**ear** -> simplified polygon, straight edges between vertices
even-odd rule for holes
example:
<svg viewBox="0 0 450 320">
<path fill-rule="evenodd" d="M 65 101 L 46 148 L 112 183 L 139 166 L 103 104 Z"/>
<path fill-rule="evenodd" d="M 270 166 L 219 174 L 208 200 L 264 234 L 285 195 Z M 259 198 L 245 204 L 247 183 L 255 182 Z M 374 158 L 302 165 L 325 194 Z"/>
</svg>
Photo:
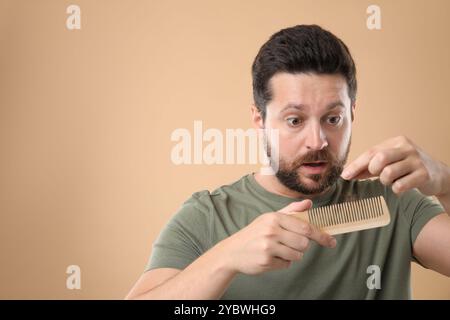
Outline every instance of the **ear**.
<svg viewBox="0 0 450 320">
<path fill-rule="evenodd" d="M 356 100 L 351 106 L 351 120 L 353 123 L 355 115 L 356 104 Z"/>
<path fill-rule="evenodd" d="M 256 129 L 263 129 L 264 127 L 264 119 L 263 121 L 262 115 L 258 108 L 253 104 L 251 105 L 252 121 L 253 127 Z"/>
</svg>

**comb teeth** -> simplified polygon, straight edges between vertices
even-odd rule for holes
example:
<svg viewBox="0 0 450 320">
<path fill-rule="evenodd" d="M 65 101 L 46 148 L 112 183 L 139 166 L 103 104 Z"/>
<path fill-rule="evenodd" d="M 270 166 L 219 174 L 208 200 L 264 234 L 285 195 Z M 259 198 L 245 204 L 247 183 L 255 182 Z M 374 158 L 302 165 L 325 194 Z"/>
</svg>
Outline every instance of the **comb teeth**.
<svg viewBox="0 0 450 320">
<path fill-rule="evenodd" d="M 316 208 L 308 210 L 309 221 L 316 226 L 320 228 L 324 228 L 332 226 L 367 220 L 375 219 L 382 216 L 384 212 L 382 204 L 381 196 L 377 197 L 369 198 L 359 200 L 335 204 Z"/>
<path fill-rule="evenodd" d="M 374 197 L 325 206 L 311 209 L 307 211 L 290 213 L 294 216 L 315 226 L 328 234 L 333 235 L 387 226 L 390 222 L 390 214 L 385 200 L 383 196 Z"/>
</svg>

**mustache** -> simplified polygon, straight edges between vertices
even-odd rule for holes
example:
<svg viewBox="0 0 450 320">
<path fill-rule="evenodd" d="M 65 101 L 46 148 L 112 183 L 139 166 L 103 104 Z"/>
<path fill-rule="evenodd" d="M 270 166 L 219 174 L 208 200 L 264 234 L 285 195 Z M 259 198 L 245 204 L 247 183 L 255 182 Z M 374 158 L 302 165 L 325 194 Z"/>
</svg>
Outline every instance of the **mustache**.
<svg viewBox="0 0 450 320">
<path fill-rule="evenodd" d="M 303 163 L 308 162 L 314 162 L 321 161 L 328 162 L 332 163 L 335 162 L 335 158 L 327 151 L 329 150 L 321 150 L 317 151 L 311 152 L 300 158 L 295 160 L 292 165 L 295 169 L 296 168 L 300 167 Z"/>
</svg>

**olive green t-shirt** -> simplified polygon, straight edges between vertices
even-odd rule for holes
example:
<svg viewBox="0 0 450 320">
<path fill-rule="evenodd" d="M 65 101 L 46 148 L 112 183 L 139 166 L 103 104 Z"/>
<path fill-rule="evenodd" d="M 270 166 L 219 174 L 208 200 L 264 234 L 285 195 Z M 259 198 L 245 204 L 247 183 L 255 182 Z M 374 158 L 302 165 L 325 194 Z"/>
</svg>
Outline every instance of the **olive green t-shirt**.
<svg viewBox="0 0 450 320">
<path fill-rule="evenodd" d="M 393 193 L 391 188 L 382 184 L 378 180 L 348 180 L 340 179 L 323 195 L 313 200 L 313 208 L 341 202 L 382 195 L 385 199 L 391 215 L 391 221 L 388 226 L 344 234 L 336 235 L 337 246 L 333 249 L 320 246 L 313 241 L 301 260 L 294 262 L 288 269 L 276 270 L 257 275 L 237 274 L 221 299 L 411 299 L 410 283 L 411 261 L 415 261 L 412 252 L 412 245 L 424 225 L 433 217 L 445 212 L 440 203 L 421 194 L 417 189 L 413 189 L 399 196 Z M 248 225 L 262 213 L 277 211 L 295 201 L 304 200 L 290 198 L 272 193 L 263 188 L 255 179 L 253 174 L 249 174 L 229 185 L 224 185 L 211 192 L 204 190 L 193 194 L 172 217 L 153 244 L 151 256 L 145 270 L 160 268 L 172 268 L 183 269 L 205 252 L 219 242 Z"/>
</svg>

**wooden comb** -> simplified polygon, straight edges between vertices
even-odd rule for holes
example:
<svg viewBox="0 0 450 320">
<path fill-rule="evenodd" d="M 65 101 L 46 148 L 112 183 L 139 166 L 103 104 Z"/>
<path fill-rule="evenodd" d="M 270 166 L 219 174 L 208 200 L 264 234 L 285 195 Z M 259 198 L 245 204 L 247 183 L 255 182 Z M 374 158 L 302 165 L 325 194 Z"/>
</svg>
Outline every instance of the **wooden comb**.
<svg viewBox="0 0 450 320">
<path fill-rule="evenodd" d="M 292 215 L 305 221 L 315 226 L 319 229 L 331 235 L 339 234 L 363 230 L 385 226 L 390 223 L 390 214 L 387 205 L 383 196 L 367 198 L 325 206 L 315 208 L 302 212 L 293 213 Z"/>
</svg>

